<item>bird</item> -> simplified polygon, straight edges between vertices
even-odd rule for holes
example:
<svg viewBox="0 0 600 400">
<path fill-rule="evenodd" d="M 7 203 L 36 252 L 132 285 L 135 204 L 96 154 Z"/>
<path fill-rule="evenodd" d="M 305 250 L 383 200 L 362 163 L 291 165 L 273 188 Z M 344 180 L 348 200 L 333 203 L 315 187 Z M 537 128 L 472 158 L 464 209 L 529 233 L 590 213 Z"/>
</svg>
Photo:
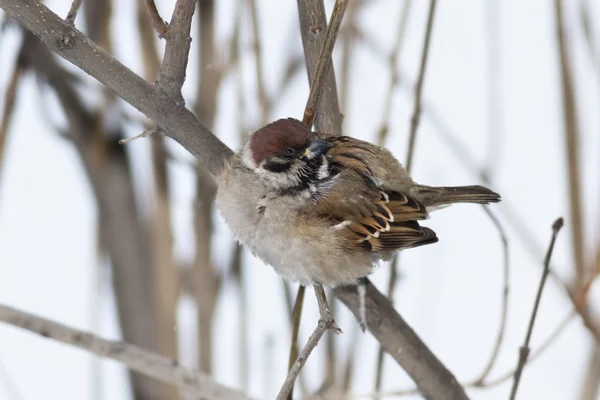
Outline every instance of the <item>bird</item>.
<svg viewBox="0 0 600 400">
<path fill-rule="evenodd" d="M 402 165 L 388 149 L 348 136 L 334 136 L 312 131 L 307 125 L 294 118 L 283 118 L 270 123 L 252 133 L 239 150 L 226 164 L 218 179 L 216 205 L 225 221 L 239 242 L 288 281 L 315 287 L 322 318 L 330 319 L 334 328 L 339 329 L 331 317 L 322 288 L 358 284 L 361 297 L 360 323 L 364 331 L 366 324 L 363 283 L 381 261 L 388 261 L 399 251 L 435 243 L 439 240 L 435 232 L 421 223 L 432 211 L 456 203 L 486 204 L 500 202 L 500 194 L 482 186 L 429 186 L 416 183 Z"/>
</svg>

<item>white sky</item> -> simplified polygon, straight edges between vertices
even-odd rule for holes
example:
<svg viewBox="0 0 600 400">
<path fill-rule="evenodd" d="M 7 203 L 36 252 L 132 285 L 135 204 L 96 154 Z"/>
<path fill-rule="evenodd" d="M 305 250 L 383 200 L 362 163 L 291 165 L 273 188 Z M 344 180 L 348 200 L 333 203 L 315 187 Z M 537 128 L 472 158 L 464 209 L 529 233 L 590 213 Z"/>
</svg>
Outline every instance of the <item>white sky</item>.
<svg viewBox="0 0 600 400">
<path fill-rule="evenodd" d="M 510 240 L 511 294 L 506 340 L 491 378 L 502 375 L 516 365 L 518 349 L 523 340 L 541 271 L 541 259 L 550 237 L 550 226 L 557 216 L 566 216 L 566 226 L 557 243 L 554 259 L 555 271 L 567 281 L 573 275 L 559 70 L 552 1 L 544 0 L 499 2 L 499 86 L 501 95 L 500 136 L 490 155 L 489 48 L 486 1 L 439 1 L 424 92 L 429 109 L 433 107 L 480 166 L 492 157 L 497 161 L 492 187 L 502 195 L 505 203 L 493 208 L 497 216 L 510 207 L 530 232 L 540 250 L 533 255 L 502 216 Z M 111 338 L 119 337 L 107 277 L 98 272 L 96 257 L 96 214 L 93 197 L 74 148 L 54 131 L 47 120 L 62 121 L 53 99 L 40 98 L 36 81 L 29 75 L 21 85 L 18 104 L 0 177 L 0 302 Z M 478 375 L 487 361 L 498 327 L 501 297 L 502 251 L 498 234 L 482 210 L 474 206 L 455 206 L 435 214 L 426 224 L 437 231 L 440 243 L 403 253 L 396 303 L 401 314 L 460 381 L 469 381 Z M 128 399 L 124 369 L 112 361 L 99 361 L 86 353 L 0 324 L 0 399 Z M 258 398 L 273 398 L 285 376 L 289 338 L 279 276 L 247 254 L 245 274 L 249 300 L 251 367 L 249 394 Z M 577 12 L 579 1 L 566 1 L 567 32 L 576 79 L 580 122 L 583 201 L 588 257 L 599 236 L 600 64 L 594 65 L 585 46 Z M 592 346 L 590 336 L 577 318 L 547 352 L 525 369 L 519 398 L 566 399 L 578 396 Z M 345 121 L 345 133 L 374 141 L 389 80 L 388 66 L 364 45 L 356 45 L 351 72 L 351 100 Z M 262 1 L 258 1 L 266 83 L 270 93 L 276 86 L 286 56 L 301 53 L 300 37 L 290 34 L 298 25 L 295 2 Z M 475 184 L 479 180 L 447 147 L 427 112 L 419 128 L 413 176 L 420 183 L 446 185 Z M 411 88 L 417 74 L 428 2 L 414 3 L 400 66 L 408 81 L 395 93 L 388 146 L 403 161 L 412 106 Z M 239 360 L 228 353 L 237 354 L 238 315 L 235 288 L 225 287 L 217 311 L 217 342 L 214 352 L 216 379 L 231 386 L 240 387 Z M 191 209 L 194 177 L 186 167 L 174 164 L 170 171 L 173 182 L 173 213 L 178 257 L 189 258 L 193 253 Z M 402 2 L 378 0 L 363 8 L 359 15 L 360 26 L 387 51 L 392 48 Z M 555 283 L 548 282 L 531 342 L 534 350 L 571 311 L 565 295 Z M 223 81 L 215 130 L 229 146 L 237 147 L 237 113 L 235 75 Z M 368 335 L 358 335 L 354 393 L 370 393 L 373 389 L 377 342 Z M 268 119 L 301 115 L 308 90 L 305 73 L 297 75 Z M 0 36 L 0 92 L 4 94 L 20 39 L 15 28 Z M 124 33 L 114 40 L 117 58 L 140 74 L 137 41 Z M 138 140 L 128 146 L 135 159 L 140 194 L 150 185 L 146 143 Z M 217 215 L 215 263 L 226 266 L 232 237 Z M 218 33 L 224 44 L 231 31 L 235 0 L 218 2 Z M 390 390 L 412 387 L 411 380 L 389 359 L 383 388 Z M 116 29 L 129 32 L 136 2 L 128 1 L 114 8 Z M 256 84 L 251 49 L 248 45 L 243 62 L 246 97 L 253 99 Z M 335 339 L 344 353 L 357 325 L 344 309 L 337 321 L 346 334 Z M 511 381 L 492 389 L 468 391 L 472 399 L 507 399 Z M 304 308 L 303 339 L 312 329 L 317 318 L 315 302 L 310 294 Z M 306 366 L 306 376 L 313 387 L 320 382 L 319 348 Z M 190 306 L 182 302 L 182 338 L 191 336 Z M 600 3 L 589 0 L 596 38 L 600 37 Z M 371 277 L 382 291 L 387 285 L 388 269 L 384 266 Z M 50 9 L 65 16 L 71 1 L 47 1 Z M 183 91 L 188 99 L 194 95 L 196 75 L 190 71 Z M 163 16 L 169 16 L 174 2 L 163 0 L 158 4 Z M 249 128 L 257 124 L 256 110 L 242 117 Z M 591 294 L 592 305 L 597 304 L 600 292 L 594 287 Z M 197 55 L 192 56 L 189 71 L 197 70 Z M 249 25 L 248 9 L 243 8 L 246 30 Z M 139 127 L 131 126 L 127 135 L 139 134 Z M 175 154 L 188 157 L 173 144 Z M 334 1 L 325 1 L 329 13 Z M 264 351 L 270 341 L 273 350 Z"/>
</svg>

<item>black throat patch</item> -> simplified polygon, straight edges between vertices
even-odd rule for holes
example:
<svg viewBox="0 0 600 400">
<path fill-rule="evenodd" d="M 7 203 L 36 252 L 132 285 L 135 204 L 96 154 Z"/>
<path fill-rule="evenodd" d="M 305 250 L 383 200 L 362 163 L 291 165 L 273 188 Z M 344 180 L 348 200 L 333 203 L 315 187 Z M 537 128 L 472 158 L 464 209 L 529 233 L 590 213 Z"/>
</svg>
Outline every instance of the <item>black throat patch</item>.
<svg viewBox="0 0 600 400">
<path fill-rule="evenodd" d="M 328 167 L 326 176 L 319 177 L 319 173 L 323 164 L 323 157 L 317 157 L 306 162 L 298 171 L 297 175 L 299 178 L 299 182 L 297 185 L 282 189 L 279 191 L 280 195 L 286 196 L 284 195 L 292 196 L 304 191 L 309 190 L 311 185 L 314 185 L 317 190 L 320 183 L 324 183 L 332 179 L 340 171 L 328 163 Z"/>
</svg>

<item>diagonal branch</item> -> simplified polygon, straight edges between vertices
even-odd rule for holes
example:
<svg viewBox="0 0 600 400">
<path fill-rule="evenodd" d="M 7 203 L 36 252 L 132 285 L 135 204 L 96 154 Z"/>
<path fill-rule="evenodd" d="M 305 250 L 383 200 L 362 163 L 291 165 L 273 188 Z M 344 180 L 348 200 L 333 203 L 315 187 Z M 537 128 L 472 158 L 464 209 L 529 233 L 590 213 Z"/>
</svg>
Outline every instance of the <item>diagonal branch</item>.
<svg viewBox="0 0 600 400">
<path fill-rule="evenodd" d="M 33 33 L 54 52 L 80 68 L 113 91 L 124 100 L 153 120 L 166 131 L 167 135 L 179 143 L 198 159 L 200 166 L 217 175 L 228 158 L 233 152 L 196 119 L 194 115 L 172 96 L 153 86 L 118 61 L 79 31 L 69 25 L 44 5 L 34 0 L 0 0 L 0 7 L 13 17 L 24 27 Z"/>
<path fill-rule="evenodd" d="M 151 21 L 154 28 L 158 33 L 160 38 L 164 38 L 167 33 L 167 26 L 164 20 L 160 15 L 156 6 L 154 0 L 145 0 L 148 12 L 150 16 Z"/>
<path fill-rule="evenodd" d="M 322 0 L 297 0 L 301 34 L 309 80 L 311 83 L 316 75 L 319 56 L 324 45 L 327 22 L 324 6 Z M 342 115 L 339 109 L 337 93 L 337 87 L 333 68 L 328 68 L 325 75 L 325 81 L 324 86 L 319 104 L 319 111 L 316 116 L 315 123 L 318 130 L 337 136 L 342 135 Z"/>
<path fill-rule="evenodd" d="M 304 113 L 303 122 L 310 126 L 315 116 L 320 98 L 327 79 L 327 73 L 332 62 L 331 57 L 338 33 L 348 2 L 345 0 L 338 0 L 335 4 L 327 30 L 324 42 L 320 52 L 314 78 L 311 84 L 311 89 Z"/>
<path fill-rule="evenodd" d="M 44 337 L 48 338 L 86 350 L 100 356 L 121 362 L 133 370 L 164 382 L 172 384 L 178 387 L 184 392 L 196 398 L 209 399 L 245 400 L 249 399 L 242 393 L 217 383 L 203 373 L 183 367 L 174 361 L 143 349 L 120 341 L 106 340 L 89 333 L 24 312 L 4 305 L 0 305 L 0 321 L 13 326 L 21 328 Z"/>
</svg>

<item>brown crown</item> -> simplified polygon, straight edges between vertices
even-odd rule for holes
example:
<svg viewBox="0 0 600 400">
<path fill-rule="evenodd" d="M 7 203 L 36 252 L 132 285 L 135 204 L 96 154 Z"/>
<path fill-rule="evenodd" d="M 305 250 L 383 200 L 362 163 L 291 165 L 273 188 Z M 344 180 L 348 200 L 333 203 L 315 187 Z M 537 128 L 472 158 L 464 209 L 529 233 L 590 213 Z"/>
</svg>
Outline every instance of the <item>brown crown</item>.
<svg viewBox="0 0 600 400">
<path fill-rule="evenodd" d="M 259 165 L 267 158 L 274 155 L 279 154 L 286 148 L 300 148 L 308 145 L 314 135 L 302 122 L 292 118 L 278 120 L 271 123 L 258 130 L 252 134 L 249 145 L 254 162 Z"/>
</svg>

